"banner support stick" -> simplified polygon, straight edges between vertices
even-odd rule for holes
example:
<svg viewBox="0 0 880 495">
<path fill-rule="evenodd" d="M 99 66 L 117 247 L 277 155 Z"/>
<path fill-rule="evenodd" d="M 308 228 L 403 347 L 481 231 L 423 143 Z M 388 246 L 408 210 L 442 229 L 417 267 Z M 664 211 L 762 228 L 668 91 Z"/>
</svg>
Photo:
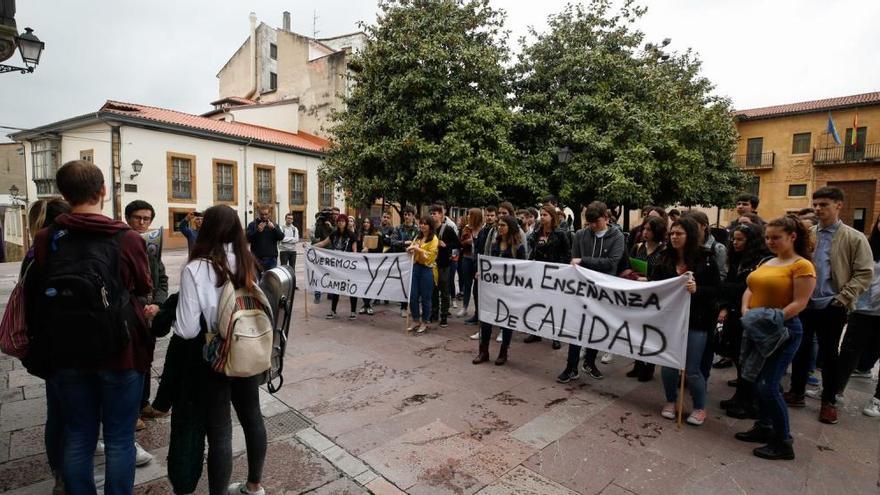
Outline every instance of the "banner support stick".
<svg viewBox="0 0 880 495">
<path fill-rule="evenodd" d="M 685 377 L 685 371 L 680 369 L 680 381 L 678 398 L 677 413 L 677 426 L 679 430 L 682 426 L 683 408 L 684 399 Z"/>
<path fill-rule="evenodd" d="M 407 331 L 411 325 L 411 309 L 408 304 L 407 308 L 404 332 L 407 333 Z M 412 265 L 414 266 L 414 253 L 411 253 L 410 260 Z M 412 290 L 412 282 L 410 285 L 410 295 Z"/>
</svg>

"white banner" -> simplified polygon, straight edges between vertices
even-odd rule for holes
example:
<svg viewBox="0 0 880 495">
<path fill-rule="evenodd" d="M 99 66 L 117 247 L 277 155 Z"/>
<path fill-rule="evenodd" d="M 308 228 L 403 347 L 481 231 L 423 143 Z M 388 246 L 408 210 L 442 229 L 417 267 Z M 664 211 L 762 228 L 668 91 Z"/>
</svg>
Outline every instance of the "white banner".
<svg viewBox="0 0 880 495">
<path fill-rule="evenodd" d="M 334 293 L 353 297 L 394 301 L 408 302 L 411 283 L 412 265 L 410 255 L 403 253 L 385 253 L 367 254 L 328 250 L 305 245 L 305 279 L 307 290 L 311 292 Z"/>
<path fill-rule="evenodd" d="M 540 336 L 682 370 L 685 365 L 690 296 L 686 289 L 688 275 L 657 282 L 640 282 L 607 275 L 580 267 L 551 263 L 481 256 L 479 260 L 479 317 L 482 322 Z"/>
</svg>

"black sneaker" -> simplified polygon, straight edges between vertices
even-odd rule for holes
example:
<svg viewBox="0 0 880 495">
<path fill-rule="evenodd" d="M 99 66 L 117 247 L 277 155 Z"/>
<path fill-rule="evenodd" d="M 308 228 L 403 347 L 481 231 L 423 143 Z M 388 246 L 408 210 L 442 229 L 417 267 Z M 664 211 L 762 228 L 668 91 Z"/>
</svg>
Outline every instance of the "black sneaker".
<svg viewBox="0 0 880 495">
<path fill-rule="evenodd" d="M 717 369 L 724 369 L 729 368 L 733 366 L 733 361 L 727 358 L 722 358 L 715 362 L 712 366 L 712 368 Z"/>
<path fill-rule="evenodd" d="M 543 339 L 541 337 L 531 334 L 527 336 L 526 336 L 523 342 L 529 344 L 527 343 L 532 343 L 539 342 Z"/>
<path fill-rule="evenodd" d="M 561 349 L 561 342 L 553 340 L 552 349 L 556 350 Z"/>
<path fill-rule="evenodd" d="M 349 318 L 349 320 L 356 320 L 357 318 L 357 314 L 355 312 L 351 312 Z"/>
<path fill-rule="evenodd" d="M 462 322 L 466 325 L 476 325 L 480 322 L 476 315 L 472 317 L 467 319 Z"/>
<path fill-rule="evenodd" d="M 331 311 L 325 315 L 325 319 L 335 319 L 336 317 L 336 312 Z"/>
<path fill-rule="evenodd" d="M 445 317 L 441 319 L 440 318 L 439 327 L 442 328 L 446 328 L 449 326 L 446 318 Z"/>
<path fill-rule="evenodd" d="M 769 443 L 765 446 L 754 449 L 753 454 L 760 458 L 771 460 L 793 460 L 795 457 L 792 440 L 778 440 Z"/>
<path fill-rule="evenodd" d="M 600 370 L 595 366 L 585 366 L 585 371 L 589 377 L 596 380 L 600 380 L 604 378 L 604 376 Z"/>
<path fill-rule="evenodd" d="M 566 369 L 557 377 L 557 382 L 562 383 L 567 383 L 573 380 L 576 380 L 580 378 L 580 376 L 577 369 L 572 370 Z"/>
<path fill-rule="evenodd" d="M 753 443 L 764 443 L 769 442 L 773 435 L 773 429 L 759 424 L 760 423 L 755 423 L 751 429 L 745 432 L 739 432 L 735 434 L 735 438 L 741 441 Z"/>
</svg>

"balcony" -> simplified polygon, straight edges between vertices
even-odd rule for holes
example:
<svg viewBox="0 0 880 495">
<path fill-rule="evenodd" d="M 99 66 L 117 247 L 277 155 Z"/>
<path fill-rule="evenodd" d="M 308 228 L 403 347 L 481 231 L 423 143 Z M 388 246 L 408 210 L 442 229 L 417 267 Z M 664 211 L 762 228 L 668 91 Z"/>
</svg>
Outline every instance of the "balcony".
<svg viewBox="0 0 880 495">
<path fill-rule="evenodd" d="M 880 143 L 875 143 L 871 144 L 867 144 L 862 147 L 858 146 L 854 147 L 846 145 L 841 145 L 814 149 L 813 156 L 814 164 L 819 165 L 845 164 L 852 163 L 862 163 L 880 161 Z"/>
<path fill-rule="evenodd" d="M 769 170 L 773 169 L 775 161 L 775 152 L 771 151 L 770 152 L 758 153 L 752 153 L 735 156 L 735 163 L 741 168 L 745 170 Z"/>
</svg>

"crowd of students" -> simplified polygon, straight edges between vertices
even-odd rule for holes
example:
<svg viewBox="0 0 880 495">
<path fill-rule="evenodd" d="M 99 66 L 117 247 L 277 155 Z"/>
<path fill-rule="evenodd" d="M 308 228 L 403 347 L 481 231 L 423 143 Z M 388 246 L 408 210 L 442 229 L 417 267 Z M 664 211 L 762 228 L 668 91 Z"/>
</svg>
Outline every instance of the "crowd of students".
<svg viewBox="0 0 880 495">
<path fill-rule="evenodd" d="M 880 221 L 878 217 L 869 238 L 839 220 L 845 197 L 840 189 L 826 186 L 813 192 L 813 207 L 766 222 L 757 214 L 758 197 L 743 194 L 736 203 L 737 218 L 726 228 L 712 228 L 706 214 L 697 210 L 678 211 L 649 206 L 642 210 L 642 221 L 629 232 L 624 232 L 605 204 L 594 200 L 583 208 L 583 229 L 575 231 L 552 197 L 543 198 L 539 209 L 516 209 L 508 202 L 471 210 L 456 222 L 447 216 L 443 202 L 430 206 L 430 215 L 416 221 L 411 209 L 400 227 L 386 229 L 384 238 L 414 255 L 415 264 L 410 303 L 414 323 L 406 330 L 422 334 L 434 323 L 446 328 L 450 319 L 448 299 L 458 285 L 463 308 L 454 316 L 465 318 L 472 298 L 475 312 L 462 323 L 481 325 L 472 338 L 479 341 L 474 365 L 488 361 L 493 325 L 479 321 L 477 310 L 479 296 L 474 270 L 483 255 L 579 265 L 595 271 L 637 280 L 662 280 L 689 273 L 691 301 L 684 377 L 693 403 L 686 423 L 697 426 L 707 421 L 708 384 L 712 368 L 736 366 L 737 378 L 728 382 L 736 391 L 720 403 L 730 417 L 757 420 L 752 429 L 736 435 L 741 441 L 766 443 L 753 454 L 768 459 L 794 458 L 787 409 L 804 407 L 806 395 L 820 400 L 819 422 L 838 423 L 837 403 L 851 374 L 870 377 L 880 346 L 880 333 L 867 329 L 880 327 Z M 584 375 L 597 380 L 603 378 L 597 350 L 570 344 L 558 382 L 567 383 Z M 679 370 L 662 369 L 661 380 L 666 399 L 660 414 L 672 420 L 677 414 Z M 503 366 L 509 359 L 513 330 L 500 328 L 496 340 L 502 344 L 494 364 Z M 652 364 L 636 361 L 626 376 L 649 382 L 656 372 Z M 867 416 L 880 417 L 880 383 L 874 398 L 862 410 Z M 781 380 L 791 365 L 790 391 L 781 393 Z M 539 343 L 542 338 L 528 334 L 523 344 Z M 821 389 L 805 390 L 807 383 L 823 384 Z M 607 364 L 614 358 L 608 353 L 600 361 Z M 821 382 L 812 372 L 821 369 Z M 841 337 L 848 320 L 849 326 L 841 344 Z M 552 349 L 560 349 L 560 343 L 553 340 Z"/>
<path fill-rule="evenodd" d="M 705 422 L 711 368 L 735 365 L 734 395 L 720 403 L 730 417 L 757 419 L 752 428 L 735 436 L 742 441 L 765 443 L 753 453 L 767 459 L 794 459 L 788 408 L 804 407 L 806 395 L 821 400 L 820 422 L 838 423 L 837 407 L 851 374 L 862 376 L 876 363 L 880 337 L 880 217 L 868 237 L 839 221 L 844 192 L 831 186 L 814 191 L 812 209 L 766 222 L 757 214 L 757 198 L 745 195 L 737 203 L 737 218 L 725 229 L 712 229 L 704 212 L 645 207 L 640 224 L 626 233 L 606 205 L 596 200 L 584 205 L 580 231 L 549 195 L 535 208 L 515 209 L 511 203 L 469 209 L 457 222 L 449 217 L 444 203 L 433 204 L 421 219 L 412 207 L 402 207 L 402 223 L 395 227 L 386 211 L 377 227 L 368 219 L 356 223 L 338 210 L 320 212 L 311 235 L 315 246 L 350 252 L 408 252 L 414 259 L 411 296 L 400 308 L 402 316 L 413 316 L 408 332 L 425 333 L 435 322 L 443 329 L 454 316 L 480 328 L 470 337 L 479 341 L 473 364 L 488 362 L 493 326 L 478 319 L 479 292 L 475 277 L 480 255 L 570 264 L 635 280 L 662 280 L 690 273 L 686 289 L 691 295 L 685 374 L 692 405 L 686 422 L 697 427 Z M 264 375 L 228 376 L 213 369 L 203 359 L 206 333 L 219 316 L 221 291 L 227 282 L 237 290 L 255 287 L 260 273 L 281 262 L 295 265 L 295 250 L 301 238 L 289 214 L 279 226 L 265 209 L 245 228 L 232 208 L 218 205 L 183 219 L 177 228 L 186 235 L 190 251 L 177 294 L 168 294 L 168 279 L 157 251 L 147 249 L 143 237 L 156 215 L 152 206 L 138 199 L 125 208 L 126 223 L 102 215 L 107 192 L 101 169 L 86 161 L 72 161 L 59 168 L 55 180 L 64 199 L 36 201 L 28 213 L 34 243 L 21 268 L 29 347 L 23 362 L 29 372 L 47 380 L 46 453 L 56 478 L 55 493 L 96 493 L 93 472 L 95 452 L 106 456 L 104 494 L 131 493 L 136 467 L 153 459 L 134 440 L 135 429 L 144 427 L 143 419 L 172 415 L 167 471 L 175 493 L 193 493 L 200 475 L 206 446 L 209 493 L 262 494 L 261 476 L 268 444 L 257 392 Z M 565 384 L 584 375 L 602 380 L 600 366 L 613 358 L 570 343 L 558 381 Z M 247 480 L 231 484 L 231 407 L 244 428 L 248 465 Z M 172 333 L 158 390 L 150 403 L 150 375 L 156 338 Z M 662 369 L 660 374 L 666 401 L 659 413 L 671 420 L 679 403 L 678 370 Z M 503 366 L 511 356 L 512 329 L 498 329 L 500 346 L 494 365 Z M 637 361 L 627 376 L 650 382 L 656 372 L 653 365 Z M 880 418 L 880 383 L 873 399 L 863 410 L 866 415 Z M 807 390 L 812 370 L 821 370 L 821 390 Z M 791 389 L 783 394 L 780 382 L 791 364 Z M 339 296 L 331 293 L 329 319 L 337 317 Z M 350 319 L 357 319 L 357 298 L 350 298 Z M 374 301 L 364 301 L 360 314 L 372 314 Z M 528 335 L 522 344 L 537 345 L 542 338 Z M 99 300 L 83 300 L 93 287 Z M 562 346 L 553 340 L 550 352 Z M 452 316 L 458 299 L 462 307 Z"/>
</svg>

